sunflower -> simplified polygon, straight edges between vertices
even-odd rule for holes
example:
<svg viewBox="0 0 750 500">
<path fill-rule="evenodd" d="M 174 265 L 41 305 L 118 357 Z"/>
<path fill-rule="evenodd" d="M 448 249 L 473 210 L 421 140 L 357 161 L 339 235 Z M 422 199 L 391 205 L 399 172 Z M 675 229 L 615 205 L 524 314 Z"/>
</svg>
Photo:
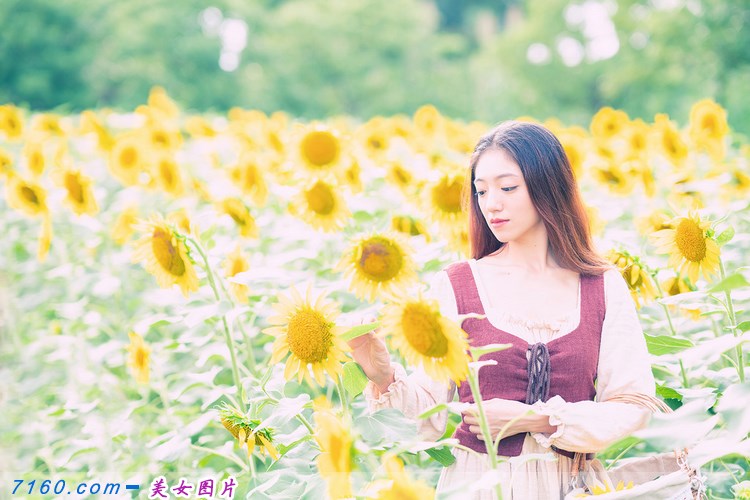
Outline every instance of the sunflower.
<svg viewBox="0 0 750 500">
<path fill-rule="evenodd" d="M 623 111 L 614 109 L 610 107 L 603 107 L 593 116 L 590 126 L 591 133 L 594 139 L 608 141 L 619 135 L 625 128 L 629 122 L 628 115 Z"/>
<path fill-rule="evenodd" d="M 325 231 L 334 232 L 342 228 L 351 216 L 350 212 L 341 196 L 337 191 L 336 186 L 320 179 L 307 184 L 289 205 L 289 212 L 293 215 L 302 219 L 315 228 Z"/>
<path fill-rule="evenodd" d="M 361 126 L 359 130 L 355 134 L 363 150 L 366 157 L 375 161 L 379 161 L 383 159 L 389 148 L 391 135 L 385 118 L 377 116 Z"/>
<path fill-rule="evenodd" d="M 445 118 L 440 113 L 434 105 L 423 105 L 414 112 L 413 121 L 418 137 L 425 140 L 429 143 L 434 137 L 439 135 L 443 131 Z"/>
<path fill-rule="evenodd" d="M 712 100 L 707 99 L 696 102 L 692 107 L 690 112 L 689 129 L 689 135 L 693 143 L 698 149 L 708 151 L 712 158 L 716 161 L 723 159 L 725 155 L 725 146 L 724 141 L 725 137 L 729 132 L 729 127 L 727 121 L 727 113 L 721 106 Z"/>
<path fill-rule="evenodd" d="M 595 180 L 607 188 L 610 193 L 622 196 L 626 196 L 632 193 L 635 187 L 635 177 L 629 163 L 622 166 L 615 162 L 608 162 L 603 165 L 598 165 L 591 168 L 591 173 Z"/>
<path fill-rule="evenodd" d="M 626 157 L 632 159 L 643 159 L 648 155 L 649 143 L 649 139 L 651 132 L 650 126 L 640 119 L 636 119 L 628 124 L 625 131 L 626 145 L 628 149 L 626 153 Z"/>
<path fill-rule="evenodd" d="M 345 170 L 342 177 L 342 181 L 344 185 L 348 186 L 353 194 L 357 194 L 363 192 L 363 185 L 361 177 L 361 167 L 358 161 L 353 159 L 350 164 Z"/>
<path fill-rule="evenodd" d="M 179 148 L 182 142 L 182 137 L 179 131 L 167 128 L 160 125 L 153 124 L 144 129 L 147 141 L 154 150 L 159 151 L 163 153 L 172 152 Z"/>
<path fill-rule="evenodd" d="M 174 118 L 178 116 L 180 111 L 179 108 L 176 104 L 169 96 L 164 88 L 159 86 L 154 86 L 150 91 L 147 102 L 148 106 L 161 112 L 165 117 Z"/>
<path fill-rule="evenodd" d="M 129 354 L 128 359 L 128 365 L 134 377 L 139 384 L 147 384 L 149 381 L 149 361 L 151 349 L 147 345 L 142 337 L 133 331 L 129 332 L 130 343 L 127 349 Z"/>
<path fill-rule="evenodd" d="M 655 117 L 654 130 L 656 142 L 656 149 L 661 152 L 666 159 L 675 167 L 681 167 L 688 156 L 688 148 L 679 131 L 674 124 L 670 121 L 668 116 L 664 114 L 657 114 Z"/>
<path fill-rule="evenodd" d="M 303 168 L 314 175 L 318 175 L 330 172 L 335 173 L 341 166 L 341 162 L 344 156 L 343 145 L 339 132 L 320 123 L 315 123 L 298 131 L 298 138 L 296 142 L 296 157 Z"/>
<path fill-rule="evenodd" d="M 373 234 L 359 237 L 345 253 L 335 268 L 335 272 L 345 272 L 347 277 L 351 278 L 350 290 L 359 298 L 374 301 L 376 297 L 395 292 L 415 282 L 417 277 L 410 247 L 396 234 Z"/>
<path fill-rule="evenodd" d="M 230 216 L 240 228 L 240 235 L 246 238 L 258 238 L 258 228 L 255 220 L 247 206 L 238 198 L 225 198 L 218 206 L 220 211 Z"/>
<path fill-rule="evenodd" d="M 639 233 L 645 236 L 660 230 L 671 228 L 670 222 L 673 218 L 668 212 L 662 209 L 658 209 L 645 216 L 635 218 L 635 226 Z"/>
<path fill-rule="evenodd" d="M 248 257 L 241 249 L 239 245 L 237 245 L 234 251 L 228 255 L 224 263 L 224 272 L 226 277 L 232 277 L 239 273 L 249 270 Z M 243 284 L 230 282 L 230 291 L 235 299 L 240 303 L 246 303 L 248 300 L 248 286 Z"/>
<path fill-rule="evenodd" d="M 230 177 L 234 183 L 238 186 L 245 195 L 248 195 L 255 205 L 260 207 L 265 205 L 268 195 L 268 188 L 261 169 L 254 157 L 248 154 L 243 154 L 237 165 L 230 169 Z"/>
<path fill-rule="evenodd" d="M 391 161 L 387 163 L 386 169 L 385 180 L 399 189 L 403 195 L 408 197 L 414 195 L 417 190 L 417 183 L 413 174 L 410 170 L 405 167 L 401 161 Z"/>
<path fill-rule="evenodd" d="M 83 134 L 94 133 L 97 138 L 97 146 L 101 151 L 108 152 L 112 149 L 115 141 L 111 134 L 93 111 L 84 111 L 81 115 L 81 119 L 79 133 Z"/>
<path fill-rule="evenodd" d="M 49 252 L 53 235 L 51 220 L 48 214 L 43 217 L 42 224 L 40 228 L 37 251 L 37 258 L 39 262 L 44 262 Z"/>
<path fill-rule="evenodd" d="M 462 206 L 462 195 L 465 177 L 464 174 L 444 174 L 438 179 L 427 185 L 425 191 L 427 209 L 436 222 L 449 225 L 463 224 L 466 214 Z"/>
<path fill-rule="evenodd" d="M 115 243 L 122 246 L 131 236 L 134 232 L 134 226 L 137 222 L 138 218 L 138 211 L 137 207 L 131 205 L 120 213 L 113 224 L 110 235 Z"/>
<path fill-rule="evenodd" d="M 601 217 L 599 213 L 599 209 L 593 206 L 585 205 L 585 209 L 587 217 L 588 217 L 589 227 L 592 235 L 598 236 L 602 235 L 607 224 L 606 220 Z"/>
<path fill-rule="evenodd" d="M 133 134 L 125 134 L 116 138 L 110 153 L 109 164 L 109 168 L 114 177 L 127 186 L 136 185 L 147 161 L 146 160 L 147 153 L 142 140 Z"/>
<path fill-rule="evenodd" d="M 0 146 L 0 179 L 10 174 L 13 170 L 13 159 L 11 155 L 4 149 Z"/>
<path fill-rule="evenodd" d="M 30 180 L 25 180 L 12 172 L 8 177 L 8 181 L 6 185 L 6 199 L 9 206 L 30 216 L 36 216 L 45 215 L 49 212 L 46 203 L 46 190 L 39 184 Z"/>
<path fill-rule="evenodd" d="M 346 329 L 336 326 L 335 320 L 339 313 L 337 304 L 326 299 L 325 293 L 321 293 L 313 302 L 309 285 L 304 300 L 294 286 L 290 288 L 291 298 L 280 294 L 278 303 L 273 306 L 277 315 L 267 319 L 272 326 L 263 331 L 275 337 L 271 359 L 271 363 L 278 363 L 289 353 L 285 368 L 285 377 L 288 381 L 296 374 L 299 383 L 304 379 L 311 383 L 315 381 L 322 387 L 325 383 L 325 371 L 332 377 L 339 377 L 343 371 L 341 363 L 349 360 L 343 353 L 350 350 L 348 344 L 341 339 L 340 335 Z"/>
<path fill-rule="evenodd" d="M 41 176 L 45 169 L 47 163 L 42 142 L 32 141 L 28 141 L 24 146 L 22 153 L 29 171 L 36 177 Z"/>
<path fill-rule="evenodd" d="M 403 462 L 396 456 L 390 453 L 383 456 L 383 464 L 387 474 L 388 480 L 379 480 L 370 485 L 368 489 L 370 493 L 366 494 L 366 498 L 378 500 L 427 500 L 435 498 L 435 490 L 424 482 L 420 480 L 413 479 L 406 473 Z"/>
<path fill-rule="evenodd" d="M 197 233 L 197 231 L 191 221 L 187 212 L 184 208 L 172 212 L 167 215 L 167 221 L 173 224 L 178 228 L 181 233 L 186 235 L 190 234 Z"/>
<path fill-rule="evenodd" d="M 559 139 L 568 159 L 576 179 L 580 179 L 583 172 L 583 166 L 587 156 L 588 146 L 587 134 L 584 130 L 576 127 L 572 127 L 562 132 L 558 135 Z"/>
<path fill-rule="evenodd" d="M 141 262 L 149 273 L 155 276 L 160 287 L 169 288 L 176 284 L 180 286 L 183 294 L 187 297 L 190 292 L 199 290 L 199 282 L 189 250 L 182 236 L 177 232 L 159 215 L 153 217 L 148 221 L 141 221 L 134 227 L 144 235 L 136 242 L 133 257 L 133 262 Z"/>
<path fill-rule="evenodd" d="M 421 235 L 425 237 L 426 242 L 430 242 L 430 237 L 424 224 L 419 220 L 414 217 L 406 215 L 396 215 L 391 218 L 391 227 L 392 229 L 409 236 L 417 236 Z"/>
<path fill-rule="evenodd" d="M 45 138 L 50 136 L 57 137 L 65 137 L 65 132 L 61 124 L 61 119 L 60 115 L 49 113 L 42 113 L 35 116 L 32 122 L 31 130 L 38 133 Z"/>
<path fill-rule="evenodd" d="M 332 499 L 353 498 L 351 486 L 351 473 L 354 467 L 354 440 L 349 423 L 330 410 L 321 410 L 314 413 L 315 432 L 314 437 L 322 452 L 316 457 L 316 465 L 321 476 L 326 480 L 327 486 L 328 498 Z"/>
<path fill-rule="evenodd" d="M 20 139 L 23 135 L 24 122 L 22 114 L 19 108 L 9 104 L 4 105 L 0 105 L 0 132 L 4 133 L 8 140 L 13 141 Z"/>
<path fill-rule="evenodd" d="M 175 160 L 172 154 L 165 153 L 157 156 L 153 166 L 152 178 L 156 179 L 156 184 L 166 193 L 174 197 L 180 197 L 184 192 L 184 184 L 179 165 Z"/>
<path fill-rule="evenodd" d="M 185 123 L 185 129 L 192 138 L 214 138 L 217 134 L 216 129 L 204 118 L 200 116 L 195 115 L 188 117 Z"/>
<path fill-rule="evenodd" d="M 618 251 L 613 249 L 608 252 L 606 256 L 609 261 L 615 264 L 626 282 L 632 297 L 638 309 L 642 306 L 641 299 L 648 301 L 654 300 L 658 295 L 655 284 L 651 275 L 646 267 L 638 257 L 632 256 L 629 252 L 622 250 Z"/>
<path fill-rule="evenodd" d="M 669 254 L 669 265 L 689 278 L 691 283 L 695 285 L 700 271 L 707 280 L 716 275 L 720 264 L 720 250 L 718 245 L 709 234 L 711 221 L 701 221 L 700 216 L 693 212 L 689 212 L 688 216 L 676 217 L 670 221 L 671 228 L 658 231 L 652 234 L 653 242 L 657 246 L 656 253 Z"/>
<path fill-rule="evenodd" d="M 467 378 L 469 365 L 467 334 L 455 323 L 442 315 L 437 301 L 423 298 L 421 293 L 417 293 L 416 299 L 403 294 L 384 307 L 382 321 L 382 335 L 389 337 L 392 344 L 412 366 L 422 366 L 425 372 L 434 379 L 447 384 L 451 379 L 458 385 Z"/>
<path fill-rule="evenodd" d="M 92 180 L 79 171 L 71 168 L 66 168 L 55 175 L 59 183 L 65 188 L 66 192 L 65 201 L 77 215 L 87 214 L 91 215 L 95 215 L 99 209 L 93 193 Z"/>
<path fill-rule="evenodd" d="M 267 451 L 273 460 L 278 460 L 280 456 L 273 443 L 273 430 L 268 427 L 256 430 L 261 422 L 259 419 L 252 419 L 236 408 L 224 403 L 218 409 L 221 422 L 224 427 L 238 440 L 240 447 L 247 445 L 248 457 L 253 453 L 255 446 L 260 447 L 260 452 L 263 456 Z"/>
</svg>

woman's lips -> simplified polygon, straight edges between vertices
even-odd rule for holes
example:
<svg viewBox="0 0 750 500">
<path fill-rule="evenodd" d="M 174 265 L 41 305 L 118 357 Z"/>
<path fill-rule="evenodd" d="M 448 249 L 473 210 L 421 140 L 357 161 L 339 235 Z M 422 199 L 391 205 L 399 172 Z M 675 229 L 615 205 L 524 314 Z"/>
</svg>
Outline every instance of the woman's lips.
<svg viewBox="0 0 750 500">
<path fill-rule="evenodd" d="M 501 219 L 497 218 L 499 219 L 491 219 L 490 224 L 494 227 L 498 227 L 502 226 L 510 220 L 506 219 Z"/>
</svg>

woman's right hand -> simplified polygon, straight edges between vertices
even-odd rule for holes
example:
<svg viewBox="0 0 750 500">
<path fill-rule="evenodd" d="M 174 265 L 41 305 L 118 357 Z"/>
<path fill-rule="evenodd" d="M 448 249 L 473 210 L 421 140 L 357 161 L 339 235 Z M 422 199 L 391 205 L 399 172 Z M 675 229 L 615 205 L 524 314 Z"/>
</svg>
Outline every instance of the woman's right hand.
<svg viewBox="0 0 750 500">
<path fill-rule="evenodd" d="M 381 393 L 385 392 L 390 384 L 395 381 L 394 375 L 395 371 L 391 364 L 391 359 L 385 343 L 383 340 L 375 335 L 378 329 L 372 331 L 347 342 L 352 349 L 352 355 L 354 359 L 361 367 L 368 378 L 377 386 Z M 375 317 L 366 317 L 361 320 L 360 324 L 375 322 Z"/>
</svg>

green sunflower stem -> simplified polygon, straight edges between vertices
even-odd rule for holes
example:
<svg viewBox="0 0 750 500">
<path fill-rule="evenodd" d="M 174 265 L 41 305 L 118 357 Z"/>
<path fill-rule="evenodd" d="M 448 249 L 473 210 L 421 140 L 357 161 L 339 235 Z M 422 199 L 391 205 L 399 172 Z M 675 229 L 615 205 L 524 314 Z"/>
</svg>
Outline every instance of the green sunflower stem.
<svg viewBox="0 0 750 500">
<path fill-rule="evenodd" d="M 347 398 L 346 399 L 346 394 L 342 379 L 340 375 L 336 375 L 336 385 L 339 395 L 343 412 L 345 417 L 349 417 L 351 414 L 351 410 L 349 406 L 349 402 Z"/>
<path fill-rule="evenodd" d="M 672 321 L 671 314 L 668 305 L 661 303 L 660 304 L 664 311 L 667 319 L 670 330 L 672 336 L 677 336 L 677 333 Z M 686 373 L 682 359 L 679 359 L 680 370 L 684 387 L 687 388 L 689 387 L 689 380 Z M 664 294 L 658 281 L 654 275 L 654 281 L 659 292 L 660 297 L 664 297 Z"/>
<path fill-rule="evenodd" d="M 489 427 L 489 424 L 483 407 L 478 380 L 478 369 L 476 372 L 470 368 L 469 373 L 467 377 L 474 400 L 477 407 L 477 411 L 480 421 L 480 425 L 484 439 L 491 467 L 494 471 L 497 469 L 498 463 L 496 451 Z M 498 500 L 502 500 L 502 488 L 500 484 L 496 484 L 495 489 Z"/>
<path fill-rule="evenodd" d="M 738 336 L 737 327 L 736 329 L 737 324 L 730 290 L 723 290 L 726 298 L 726 303 L 733 335 L 736 337 Z M 744 372 L 744 356 L 741 343 L 735 347 L 735 349 L 737 360 L 740 383 L 744 383 L 745 379 Z M 725 270 L 723 262 L 720 257 L 719 259 L 720 280 L 721 278 L 722 282 L 725 278 Z"/>
<path fill-rule="evenodd" d="M 226 319 L 226 314 L 223 314 L 221 318 L 225 339 L 230 355 L 234 382 L 236 387 L 239 404 L 243 412 L 247 410 L 246 409 L 236 356 L 235 347 L 227 320 Z M 214 296 L 217 302 L 221 302 L 221 296 L 217 287 L 213 271 L 206 254 L 197 240 L 188 236 L 187 240 L 193 244 L 203 260 L 210 286 L 214 292 Z"/>
</svg>

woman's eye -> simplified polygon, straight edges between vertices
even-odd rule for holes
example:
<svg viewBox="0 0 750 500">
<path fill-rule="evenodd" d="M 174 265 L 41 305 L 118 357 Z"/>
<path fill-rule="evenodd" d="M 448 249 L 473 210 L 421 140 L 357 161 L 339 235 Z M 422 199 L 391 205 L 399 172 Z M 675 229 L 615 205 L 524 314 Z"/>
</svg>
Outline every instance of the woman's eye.
<svg viewBox="0 0 750 500">
<path fill-rule="evenodd" d="M 517 188 L 517 186 L 514 186 L 510 187 L 506 187 L 500 188 L 504 191 L 508 192 L 512 191 Z"/>
<path fill-rule="evenodd" d="M 481 190 L 483 191 L 478 191 L 476 192 L 476 196 L 480 197 L 483 196 L 486 191 L 485 191 Z"/>
</svg>

